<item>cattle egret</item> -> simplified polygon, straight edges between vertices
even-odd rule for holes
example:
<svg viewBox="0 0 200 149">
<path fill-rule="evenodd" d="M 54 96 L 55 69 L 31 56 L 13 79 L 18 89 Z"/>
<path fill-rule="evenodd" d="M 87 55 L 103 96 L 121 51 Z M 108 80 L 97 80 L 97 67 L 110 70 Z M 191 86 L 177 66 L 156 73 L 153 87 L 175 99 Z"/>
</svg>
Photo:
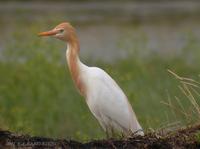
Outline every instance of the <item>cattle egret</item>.
<svg viewBox="0 0 200 149">
<path fill-rule="evenodd" d="M 144 135 L 143 131 L 130 104 L 126 96 L 114 80 L 103 70 L 99 68 L 95 67 L 89 67 L 82 63 L 79 58 L 79 49 L 80 51 L 79 42 L 75 30 L 68 22 L 65 22 L 60 24 L 53 29 L 49 31 L 39 33 L 38 36 L 52 36 L 63 41 L 67 43 L 66 57 L 69 69 L 73 80 L 77 88 L 82 96 L 84 96 L 86 102 L 90 110 L 95 117 L 99 122 L 105 132 L 108 136 L 112 136 L 114 131 L 123 135 L 127 136 L 133 133 L 137 135 Z"/>
</svg>

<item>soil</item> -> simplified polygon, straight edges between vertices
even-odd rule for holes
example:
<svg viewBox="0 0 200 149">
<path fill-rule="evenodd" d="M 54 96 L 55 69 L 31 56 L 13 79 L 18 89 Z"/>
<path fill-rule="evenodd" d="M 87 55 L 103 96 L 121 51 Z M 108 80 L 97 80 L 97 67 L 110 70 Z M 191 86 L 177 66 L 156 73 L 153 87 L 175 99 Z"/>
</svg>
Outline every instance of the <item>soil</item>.
<svg viewBox="0 0 200 149">
<path fill-rule="evenodd" d="M 17 148 L 24 149 L 28 148 L 29 149 L 45 149 L 43 148 L 50 149 L 60 149 L 65 148 L 80 149 L 78 148 L 88 149 L 92 148 L 99 149 L 103 148 L 110 149 L 144 149 L 172 149 L 170 148 L 177 149 L 175 148 L 182 149 L 200 149 L 200 138 L 198 137 L 200 133 L 200 123 L 199 125 L 189 126 L 191 127 L 183 128 L 179 129 L 173 132 L 164 133 L 162 132 L 147 133 L 145 136 L 134 136 L 126 139 L 116 140 L 118 139 L 96 140 L 91 140 L 90 142 L 84 143 L 72 140 L 68 140 L 54 139 L 42 137 L 32 137 L 28 135 L 21 135 L 9 132 L 10 131 L 4 131 L 0 130 L 0 148 L 7 149 Z"/>
</svg>

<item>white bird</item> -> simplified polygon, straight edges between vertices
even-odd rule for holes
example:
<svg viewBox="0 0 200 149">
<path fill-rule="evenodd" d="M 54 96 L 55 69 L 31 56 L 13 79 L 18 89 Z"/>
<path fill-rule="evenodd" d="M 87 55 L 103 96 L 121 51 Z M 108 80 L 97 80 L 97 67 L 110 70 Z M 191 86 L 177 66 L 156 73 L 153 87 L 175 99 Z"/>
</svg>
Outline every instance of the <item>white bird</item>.
<svg viewBox="0 0 200 149">
<path fill-rule="evenodd" d="M 139 135 L 144 135 L 142 128 L 139 123 L 133 110 L 125 94 L 113 79 L 103 70 L 99 68 L 95 67 L 89 67 L 82 63 L 79 58 L 79 49 L 80 51 L 79 42 L 75 30 L 68 22 L 65 22 L 60 24 L 50 31 L 42 32 L 37 35 L 42 36 L 52 36 L 63 41 L 67 43 L 66 57 L 69 69 L 71 73 L 72 78 L 81 95 L 84 96 L 86 102 L 90 110 L 95 117 L 99 122 L 102 127 L 108 136 L 113 135 L 113 132 L 121 133 L 126 136 L 130 135 L 131 133 Z"/>
</svg>

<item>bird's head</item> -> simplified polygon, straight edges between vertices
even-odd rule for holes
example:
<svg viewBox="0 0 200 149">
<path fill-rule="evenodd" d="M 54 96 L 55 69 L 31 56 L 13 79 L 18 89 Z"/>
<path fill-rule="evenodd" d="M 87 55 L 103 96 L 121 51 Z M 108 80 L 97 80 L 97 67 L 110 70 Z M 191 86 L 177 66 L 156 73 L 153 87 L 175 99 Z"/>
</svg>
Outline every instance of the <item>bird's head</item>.
<svg viewBox="0 0 200 149">
<path fill-rule="evenodd" d="M 63 23 L 62 23 L 58 25 L 54 28 L 51 30 L 39 33 L 38 35 L 41 36 L 52 36 L 63 41 L 65 41 L 70 42 L 68 41 L 76 39 L 75 29 L 69 24 L 71 23 L 65 22 Z"/>
</svg>

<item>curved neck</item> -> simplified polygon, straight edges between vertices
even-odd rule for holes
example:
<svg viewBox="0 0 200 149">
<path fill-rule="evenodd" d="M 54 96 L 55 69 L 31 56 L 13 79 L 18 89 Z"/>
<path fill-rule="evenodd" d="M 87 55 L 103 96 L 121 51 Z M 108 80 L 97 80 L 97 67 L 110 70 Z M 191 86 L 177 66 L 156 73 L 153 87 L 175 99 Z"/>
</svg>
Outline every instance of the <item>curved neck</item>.
<svg viewBox="0 0 200 149">
<path fill-rule="evenodd" d="M 86 92 L 85 94 L 85 89 L 83 81 L 80 74 L 81 72 L 81 66 L 82 64 L 80 60 L 79 59 L 79 49 L 80 51 L 79 43 L 77 39 L 78 38 L 74 38 L 74 39 L 69 40 L 67 45 L 68 47 L 67 46 L 66 56 L 68 64 L 69 69 L 73 80 L 81 95 L 85 96 Z"/>
</svg>

